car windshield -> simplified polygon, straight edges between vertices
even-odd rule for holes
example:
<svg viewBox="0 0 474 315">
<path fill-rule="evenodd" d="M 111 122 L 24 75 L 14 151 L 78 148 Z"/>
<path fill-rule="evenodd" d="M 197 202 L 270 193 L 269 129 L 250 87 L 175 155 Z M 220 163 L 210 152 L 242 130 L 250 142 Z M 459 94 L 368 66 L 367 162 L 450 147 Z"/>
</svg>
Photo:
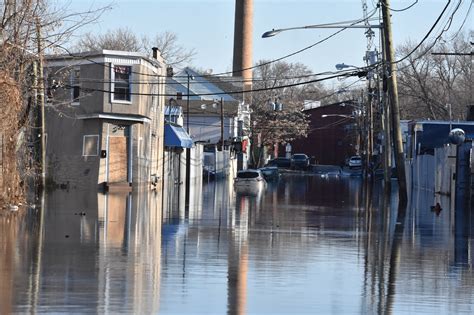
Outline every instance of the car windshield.
<svg viewBox="0 0 474 315">
<path fill-rule="evenodd" d="M 260 175 L 259 174 L 258 172 L 239 172 L 237 175 L 238 178 L 248 179 L 251 178 L 256 178 Z"/>
<path fill-rule="evenodd" d="M 358 161 L 362 159 L 359 157 L 352 157 L 351 160 L 356 161 Z"/>
<path fill-rule="evenodd" d="M 306 159 L 306 156 L 304 155 L 295 155 L 294 154 L 293 159 L 298 160 L 302 160 Z"/>
</svg>

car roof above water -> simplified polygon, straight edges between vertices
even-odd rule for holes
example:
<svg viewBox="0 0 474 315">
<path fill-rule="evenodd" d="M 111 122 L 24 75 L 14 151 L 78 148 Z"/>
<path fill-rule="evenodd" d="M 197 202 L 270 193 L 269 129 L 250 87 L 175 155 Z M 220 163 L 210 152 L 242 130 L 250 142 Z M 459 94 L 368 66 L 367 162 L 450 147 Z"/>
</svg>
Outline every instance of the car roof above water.
<svg viewBox="0 0 474 315">
<path fill-rule="evenodd" d="M 237 177 L 240 178 L 255 178 L 259 176 L 261 176 L 261 171 L 253 169 L 249 169 L 245 170 L 242 170 L 237 172 Z"/>
</svg>

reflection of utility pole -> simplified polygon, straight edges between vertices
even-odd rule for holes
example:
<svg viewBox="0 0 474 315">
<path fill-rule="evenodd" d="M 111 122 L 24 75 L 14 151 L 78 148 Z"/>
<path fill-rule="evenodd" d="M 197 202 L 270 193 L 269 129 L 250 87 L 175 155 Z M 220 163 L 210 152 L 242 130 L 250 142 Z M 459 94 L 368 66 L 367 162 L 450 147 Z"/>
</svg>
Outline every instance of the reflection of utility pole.
<svg viewBox="0 0 474 315">
<path fill-rule="evenodd" d="M 400 117 L 398 97 L 397 80 L 395 60 L 395 56 L 393 47 L 392 38 L 391 21 L 389 9 L 390 7 L 389 0 L 382 0 L 382 9 L 385 39 L 387 54 L 386 54 L 389 67 L 389 76 L 390 78 L 389 83 L 390 87 L 391 109 L 392 120 L 394 136 L 394 141 L 396 153 L 395 157 L 397 170 L 399 190 L 399 202 L 406 205 L 407 199 L 407 192 L 404 159 L 402 137 L 400 127 Z"/>
</svg>

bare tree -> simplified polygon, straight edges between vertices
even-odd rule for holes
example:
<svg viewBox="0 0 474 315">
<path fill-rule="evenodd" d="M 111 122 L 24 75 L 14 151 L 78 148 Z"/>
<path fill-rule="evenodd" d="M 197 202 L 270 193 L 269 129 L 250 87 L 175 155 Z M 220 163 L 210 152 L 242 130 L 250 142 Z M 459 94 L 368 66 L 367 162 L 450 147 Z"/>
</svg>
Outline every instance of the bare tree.
<svg viewBox="0 0 474 315">
<path fill-rule="evenodd" d="M 81 37 L 73 49 L 80 51 L 90 51 L 104 49 L 129 51 L 140 52 L 147 54 L 151 51 L 150 47 L 157 47 L 160 51 L 161 55 L 167 64 L 179 68 L 184 64 L 191 62 L 196 53 L 195 49 L 187 49 L 178 44 L 178 38 L 176 34 L 168 31 L 156 34 L 153 40 L 146 36 L 139 37 L 128 28 L 119 28 L 115 30 L 110 30 L 103 34 L 97 35 L 93 33 L 88 33 Z"/>
<path fill-rule="evenodd" d="M 472 101 L 472 96 L 474 85 L 471 74 L 472 69 L 470 56 L 461 53 L 469 53 L 471 49 L 467 36 L 463 34 L 450 42 L 441 42 L 428 51 L 428 47 L 423 46 L 398 66 L 400 103 L 402 117 L 406 119 L 449 119 L 451 114 L 451 119 L 464 119 L 467 112 L 467 107 Z M 404 56 L 413 49 L 414 43 L 408 42 L 398 48 L 397 52 L 400 56 Z M 434 54 L 430 52 L 439 52 L 443 54 Z"/>
<path fill-rule="evenodd" d="M 39 129 L 36 120 L 38 109 L 36 102 L 39 81 L 33 79 L 39 77 L 39 72 L 34 72 L 38 67 L 38 62 L 44 54 L 45 50 L 52 51 L 64 44 L 77 29 L 96 20 L 106 8 L 92 9 L 82 12 L 71 12 L 65 7 L 56 7 L 46 0 L 4 0 L 0 5 L 0 142 L 2 149 L 0 159 L 1 170 L 0 195 L 0 204 L 17 203 L 24 199 L 24 183 L 38 175 L 34 156 L 38 153 L 30 149 L 37 146 L 38 140 L 37 134 Z"/>
<path fill-rule="evenodd" d="M 262 91 L 254 92 L 252 96 L 252 122 L 251 129 L 253 136 L 258 135 L 259 143 L 259 150 L 252 150 L 254 155 L 253 158 L 257 166 L 261 165 L 263 152 L 265 147 L 286 143 L 298 138 L 307 136 L 309 123 L 306 116 L 303 111 L 304 100 L 317 100 L 321 94 L 322 86 L 315 84 L 298 84 L 308 81 L 311 72 L 305 65 L 298 63 L 279 62 L 268 64 L 264 61 L 260 61 L 256 64 L 261 66 L 255 68 L 253 76 L 254 80 L 253 87 L 256 89 L 265 89 Z"/>
<path fill-rule="evenodd" d="M 179 68 L 183 66 L 183 65 L 191 62 L 196 54 L 195 48 L 188 49 L 182 46 L 178 42 L 178 38 L 176 34 L 172 32 L 168 31 L 164 31 L 164 32 L 156 34 L 152 40 L 147 42 L 152 46 L 157 47 L 160 51 L 162 56 L 167 64 Z"/>
<path fill-rule="evenodd" d="M 116 50 L 138 52 L 145 52 L 144 49 L 143 40 L 140 40 L 130 29 L 126 28 L 119 28 L 117 29 L 108 31 L 104 34 L 95 34 L 91 32 L 87 33 L 81 37 L 76 45 L 75 49 L 82 51 L 94 51 L 103 49 L 112 50 Z"/>
</svg>

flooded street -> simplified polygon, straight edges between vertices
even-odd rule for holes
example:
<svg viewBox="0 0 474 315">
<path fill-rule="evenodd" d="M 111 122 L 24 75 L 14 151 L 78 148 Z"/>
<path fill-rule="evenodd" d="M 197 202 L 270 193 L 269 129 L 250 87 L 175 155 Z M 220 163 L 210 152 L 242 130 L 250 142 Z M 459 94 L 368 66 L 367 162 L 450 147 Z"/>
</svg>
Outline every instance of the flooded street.
<svg viewBox="0 0 474 315">
<path fill-rule="evenodd" d="M 194 192 L 190 207 L 176 206 L 159 211 L 156 195 L 139 191 L 132 194 L 99 194 L 95 192 L 56 191 L 47 196 L 43 231 L 32 212 L 0 215 L 0 313 L 141 313 L 290 314 L 309 313 L 328 314 L 379 313 L 454 314 L 474 312 L 474 283 L 471 248 L 473 239 L 468 215 L 451 212 L 448 199 L 437 198 L 443 210 L 435 211 L 429 207 L 436 203 L 432 193 L 419 192 L 414 194 L 402 221 L 397 223 L 396 197 L 384 201 L 381 183 L 374 185 L 373 191 L 368 191 L 360 178 L 323 178 L 298 174 L 286 174 L 277 182 L 270 182 L 265 189 L 240 192 L 235 191 L 231 182 L 210 182 Z"/>
</svg>

